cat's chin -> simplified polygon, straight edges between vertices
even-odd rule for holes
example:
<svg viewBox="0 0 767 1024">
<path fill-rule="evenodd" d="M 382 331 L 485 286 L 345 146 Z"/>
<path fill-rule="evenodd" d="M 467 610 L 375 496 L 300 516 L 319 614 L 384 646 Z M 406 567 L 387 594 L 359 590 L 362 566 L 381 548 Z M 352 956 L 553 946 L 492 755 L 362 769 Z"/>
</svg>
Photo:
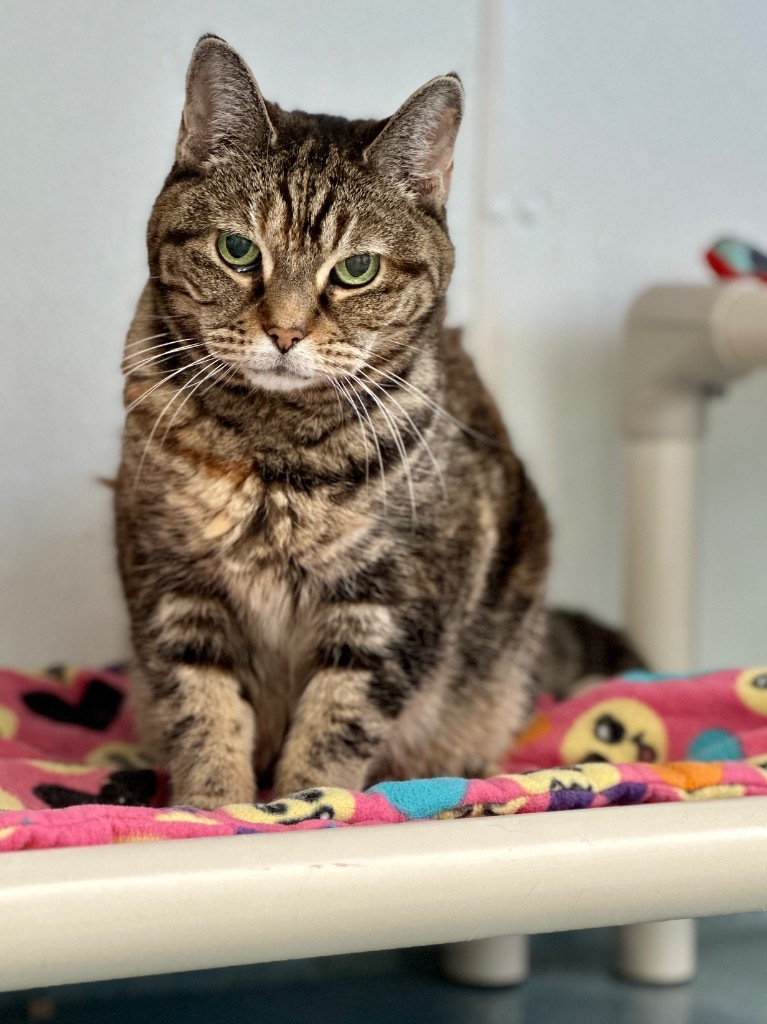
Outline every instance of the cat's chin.
<svg viewBox="0 0 767 1024">
<path fill-rule="evenodd" d="M 313 378 L 292 373 L 286 370 L 278 372 L 248 370 L 243 374 L 250 385 L 262 390 L 285 392 L 291 392 L 309 388 L 317 383 Z"/>
</svg>

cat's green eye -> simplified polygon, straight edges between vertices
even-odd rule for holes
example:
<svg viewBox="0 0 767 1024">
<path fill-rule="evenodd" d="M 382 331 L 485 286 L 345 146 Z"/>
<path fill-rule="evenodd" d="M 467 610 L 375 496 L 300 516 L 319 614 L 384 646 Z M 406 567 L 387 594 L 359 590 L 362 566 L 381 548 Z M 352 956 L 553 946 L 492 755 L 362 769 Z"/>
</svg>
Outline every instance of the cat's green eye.
<svg viewBox="0 0 767 1024">
<path fill-rule="evenodd" d="M 367 253 L 354 255 L 340 261 L 334 266 L 330 276 L 334 283 L 347 287 L 356 287 L 367 284 L 375 278 L 380 268 L 380 259 L 378 255 Z"/>
<path fill-rule="evenodd" d="M 261 258 L 260 249 L 250 239 L 235 233 L 222 232 L 218 237 L 217 244 L 219 253 L 224 261 L 234 269 L 241 272 L 255 269 L 259 265 Z"/>
</svg>

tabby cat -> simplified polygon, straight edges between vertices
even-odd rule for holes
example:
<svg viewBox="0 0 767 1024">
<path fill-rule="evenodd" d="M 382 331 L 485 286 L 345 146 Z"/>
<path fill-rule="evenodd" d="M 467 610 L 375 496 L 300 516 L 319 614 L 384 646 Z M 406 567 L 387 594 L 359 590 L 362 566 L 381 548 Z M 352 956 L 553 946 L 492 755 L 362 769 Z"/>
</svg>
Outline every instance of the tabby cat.
<svg viewBox="0 0 767 1024">
<path fill-rule="evenodd" d="M 124 359 L 126 418 L 116 497 L 119 562 L 132 623 L 135 701 L 140 728 L 153 756 L 169 766 L 174 802 L 206 808 L 255 799 L 257 778 L 283 794 L 322 784 L 360 789 L 381 779 L 483 774 L 506 749 L 529 713 L 546 625 L 544 595 L 550 535 L 542 504 L 510 444 L 498 412 L 455 334 L 443 328 L 444 298 L 455 260 L 444 217 L 464 93 L 455 74 L 429 81 L 386 120 L 353 120 L 283 110 L 263 97 L 247 65 L 224 40 L 202 37 L 191 60 L 175 160 L 147 227 L 150 275 L 127 339 Z"/>
</svg>

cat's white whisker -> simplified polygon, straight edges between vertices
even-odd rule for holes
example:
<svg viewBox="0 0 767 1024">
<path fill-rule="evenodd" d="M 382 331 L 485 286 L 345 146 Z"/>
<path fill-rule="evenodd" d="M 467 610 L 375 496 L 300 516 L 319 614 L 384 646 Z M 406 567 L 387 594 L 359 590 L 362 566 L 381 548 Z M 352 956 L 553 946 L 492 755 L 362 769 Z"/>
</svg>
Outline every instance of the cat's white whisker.
<svg viewBox="0 0 767 1024">
<path fill-rule="evenodd" d="M 369 456 L 369 448 L 367 434 L 364 423 L 360 414 L 358 407 L 341 381 L 334 380 L 332 377 L 328 377 L 335 388 L 346 397 L 346 399 L 353 409 L 359 422 L 365 452 L 366 466 L 366 486 L 369 485 L 369 471 L 370 467 Z"/>
<path fill-rule="evenodd" d="M 461 421 L 442 406 L 435 402 L 431 397 L 411 383 L 395 373 L 376 367 L 365 361 L 362 365 L 414 393 L 427 403 L 439 414 L 443 416 L 464 432 L 494 447 L 498 447 L 497 442 Z"/>
<path fill-rule="evenodd" d="M 351 378 L 370 396 L 379 408 L 387 423 L 400 456 L 406 478 L 411 507 L 411 525 L 414 530 L 417 523 L 417 511 L 414 486 L 410 466 L 409 455 L 402 439 L 401 433 L 394 419 L 379 398 L 368 386 L 355 375 Z"/>
<path fill-rule="evenodd" d="M 334 390 L 339 410 L 339 414 L 343 419 L 343 408 L 340 393 L 336 385 L 336 382 L 329 375 L 318 370 L 317 372 L 320 378 Z"/>
<path fill-rule="evenodd" d="M 135 351 L 127 351 L 135 347 L 128 345 L 125 346 L 126 355 L 124 358 L 139 358 L 143 352 L 153 352 L 160 351 L 167 347 L 192 341 L 192 338 L 185 338 L 175 339 L 169 337 L 167 341 L 159 342 L 152 345 L 146 345 L 143 341 L 137 346 Z"/>
<path fill-rule="evenodd" d="M 129 342 L 125 344 L 125 349 L 131 348 L 156 339 L 168 336 L 169 332 L 163 330 L 163 332 Z"/>
<path fill-rule="evenodd" d="M 221 368 L 225 366 L 222 360 L 214 357 L 214 366 L 207 375 L 190 389 L 191 383 L 207 369 L 206 365 L 178 392 L 181 393 L 189 388 L 189 392 L 174 412 L 166 427 L 162 438 L 160 442 L 161 447 L 163 447 L 173 423 L 181 412 L 184 406 L 199 388 L 209 380 L 217 375 Z"/>
<path fill-rule="evenodd" d="M 183 385 L 180 389 L 176 390 L 155 420 L 143 450 L 136 472 L 133 485 L 135 490 L 138 483 L 146 456 L 151 445 L 158 426 L 164 416 L 170 407 L 185 390 L 190 387 L 191 383 L 208 368 L 205 364 L 201 370 L 197 371 L 193 376 L 190 381 Z M 213 357 L 208 355 L 205 360 L 207 364 Z M 167 435 L 167 431 L 161 443 L 161 448 Z"/>
<path fill-rule="evenodd" d="M 125 356 L 122 362 L 122 368 L 136 369 L 143 363 L 148 363 L 162 359 L 181 351 L 185 351 L 199 346 L 198 342 L 186 344 L 182 342 L 188 342 L 190 339 L 182 339 L 182 341 L 172 346 L 165 345 L 161 348 L 155 348 L 145 349 Z"/>
<path fill-rule="evenodd" d="M 447 487 L 442 469 L 431 448 L 422 432 L 406 409 L 379 383 L 375 381 L 367 374 L 363 371 L 359 371 L 364 378 L 375 387 L 379 389 L 403 414 L 407 419 L 429 457 L 437 474 L 444 499 L 447 499 Z"/>
<path fill-rule="evenodd" d="M 181 367 L 169 374 L 153 385 L 139 396 L 127 406 L 125 412 L 126 416 L 135 409 L 138 404 L 169 380 L 188 369 L 212 358 L 209 354 L 200 359 Z"/>
<path fill-rule="evenodd" d="M 385 472 L 385 466 L 377 430 L 368 410 L 364 402 L 361 402 L 361 409 L 366 419 L 370 426 L 373 440 L 375 447 L 381 476 L 382 490 L 382 502 L 385 513 L 387 509 L 387 500 L 388 496 Z M 357 382 L 352 373 L 345 371 L 341 371 L 346 379 Z M 349 387 L 348 391 L 353 400 L 353 389 Z"/>
<path fill-rule="evenodd" d="M 192 344 L 179 345 L 174 348 L 169 348 L 142 359 L 135 363 L 129 365 L 124 359 L 122 368 L 127 377 L 137 372 L 143 367 L 151 364 L 160 362 L 164 359 L 180 352 L 187 351 L 199 347 L 199 343 L 196 342 Z"/>
</svg>

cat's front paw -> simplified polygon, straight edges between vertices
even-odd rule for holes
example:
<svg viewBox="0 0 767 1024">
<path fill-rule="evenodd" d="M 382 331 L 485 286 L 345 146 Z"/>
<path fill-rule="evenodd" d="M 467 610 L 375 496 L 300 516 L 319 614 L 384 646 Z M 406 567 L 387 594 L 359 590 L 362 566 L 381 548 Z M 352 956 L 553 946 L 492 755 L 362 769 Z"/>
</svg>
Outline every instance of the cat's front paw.
<svg viewBox="0 0 767 1024">
<path fill-rule="evenodd" d="M 311 778 L 303 772 L 278 771 L 276 774 L 271 799 L 274 800 L 322 787 L 327 784 Z"/>
<path fill-rule="evenodd" d="M 174 806 L 181 806 L 205 810 L 213 810 L 233 804 L 253 804 L 256 800 L 255 786 L 218 787 L 210 790 L 198 790 L 175 784 L 172 788 L 172 802 Z"/>
<path fill-rule="evenodd" d="M 348 763 L 342 764 L 330 764 L 321 771 L 306 770 L 298 767 L 278 766 L 275 776 L 272 799 L 285 797 L 311 790 L 333 788 L 360 791 L 366 787 L 366 765 L 362 763 Z"/>
</svg>

